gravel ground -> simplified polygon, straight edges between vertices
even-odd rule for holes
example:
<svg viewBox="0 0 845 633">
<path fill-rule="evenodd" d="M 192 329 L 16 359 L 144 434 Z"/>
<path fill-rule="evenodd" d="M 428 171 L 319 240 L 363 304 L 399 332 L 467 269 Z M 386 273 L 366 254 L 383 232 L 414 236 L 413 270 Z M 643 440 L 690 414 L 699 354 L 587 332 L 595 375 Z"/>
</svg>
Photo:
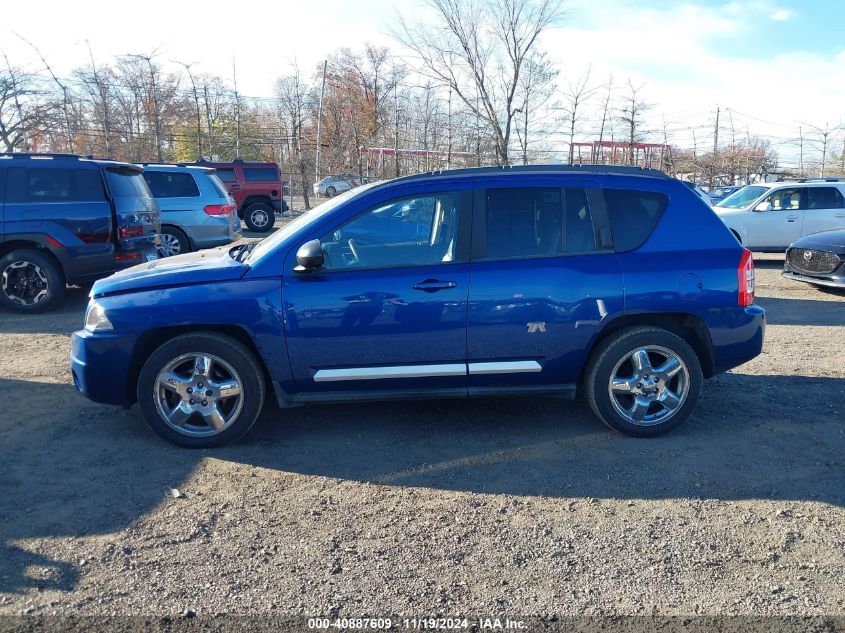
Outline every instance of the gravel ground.
<svg viewBox="0 0 845 633">
<path fill-rule="evenodd" d="M 688 424 L 666 437 L 643 441 L 616 436 L 595 420 L 584 403 L 538 398 L 313 406 L 285 411 L 268 408 L 251 433 L 235 446 L 213 451 L 188 451 L 166 445 L 146 429 L 137 408 L 125 411 L 91 403 L 74 392 L 68 370 L 69 332 L 81 326 L 86 290 L 72 289 L 62 310 L 31 318 L 0 311 L 0 605 L 0 614 L 284 614 L 330 615 L 391 614 L 664 614 L 845 615 L 845 297 L 781 279 L 782 258 L 763 256 L 758 263 L 758 300 L 769 312 L 765 352 L 754 361 L 707 382 L 700 405 Z M 184 493 L 179 499 L 164 496 L 171 487 Z"/>
</svg>

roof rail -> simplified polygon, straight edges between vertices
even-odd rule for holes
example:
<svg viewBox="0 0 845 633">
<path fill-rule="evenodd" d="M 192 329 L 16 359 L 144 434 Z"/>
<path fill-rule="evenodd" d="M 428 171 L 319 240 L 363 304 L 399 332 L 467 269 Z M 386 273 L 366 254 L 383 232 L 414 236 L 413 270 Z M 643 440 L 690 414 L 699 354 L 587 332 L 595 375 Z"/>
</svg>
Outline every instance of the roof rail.
<svg viewBox="0 0 845 633">
<path fill-rule="evenodd" d="M 818 182 L 845 182 L 845 178 L 841 177 L 808 177 L 806 178 L 801 178 L 797 179 L 797 182 L 807 183 Z"/>
<path fill-rule="evenodd" d="M 395 179 L 391 182 L 410 180 L 427 177 L 457 175 L 455 176 L 488 175 L 515 173 L 546 173 L 550 172 L 565 173 L 579 173 L 633 175 L 670 179 L 671 177 L 657 169 L 628 166 L 602 165 L 567 165 L 553 164 L 551 165 L 522 165 L 462 168 L 449 170 L 439 170 L 406 176 Z"/>
<path fill-rule="evenodd" d="M 18 158 L 43 158 L 47 157 L 52 158 L 66 158 L 79 160 L 81 158 L 79 155 L 70 153 L 53 153 L 21 152 L 1 152 L 0 156 Z"/>
</svg>

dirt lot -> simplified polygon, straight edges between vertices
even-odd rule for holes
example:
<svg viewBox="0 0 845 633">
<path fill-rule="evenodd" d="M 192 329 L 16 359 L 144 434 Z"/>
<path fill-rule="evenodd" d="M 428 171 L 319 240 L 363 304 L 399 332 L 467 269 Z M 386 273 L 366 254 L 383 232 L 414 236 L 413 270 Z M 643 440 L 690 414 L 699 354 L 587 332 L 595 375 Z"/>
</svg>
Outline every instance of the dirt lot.
<svg viewBox="0 0 845 633">
<path fill-rule="evenodd" d="M 595 420 L 583 403 L 548 399 L 512 399 L 319 406 L 284 411 L 268 408 L 253 431 L 237 445 L 218 451 L 186 451 L 165 444 L 147 430 L 137 409 L 126 411 L 92 404 L 74 392 L 68 370 L 69 332 L 81 326 L 86 291 L 73 289 L 61 311 L 33 318 L 0 312 L 0 613 L 167 614 L 265 613 L 322 615 L 385 614 L 845 614 L 845 297 L 782 281 L 779 257 L 764 257 L 758 264 L 759 301 L 769 312 L 765 353 L 751 363 L 707 382 L 699 408 L 687 425 L 667 437 L 640 441 L 614 435 Z M 167 500 L 163 492 L 174 486 L 186 497 Z"/>
</svg>

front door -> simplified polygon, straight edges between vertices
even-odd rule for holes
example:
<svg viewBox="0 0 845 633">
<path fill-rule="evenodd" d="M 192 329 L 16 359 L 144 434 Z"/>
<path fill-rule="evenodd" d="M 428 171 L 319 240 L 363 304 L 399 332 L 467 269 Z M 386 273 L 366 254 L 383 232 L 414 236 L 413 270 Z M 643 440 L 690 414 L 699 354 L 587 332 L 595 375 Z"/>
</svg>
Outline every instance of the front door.
<svg viewBox="0 0 845 633">
<path fill-rule="evenodd" d="M 468 362 L 470 394 L 507 388 L 524 391 L 572 391 L 592 340 L 606 320 L 622 312 L 622 276 L 619 260 L 599 238 L 607 233 L 595 229 L 607 224 L 602 191 L 592 183 L 569 182 L 562 188 L 559 181 L 539 181 L 515 186 L 509 181 L 487 183 L 476 194 L 468 323 Z"/>
<path fill-rule="evenodd" d="M 777 189 L 762 201 L 769 203 L 770 207 L 766 210 L 751 212 L 749 220 L 749 239 L 746 245 L 750 248 L 775 249 L 784 249 L 801 236 L 801 230 L 804 217 L 804 202 L 802 198 L 803 187 Z"/>
<path fill-rule="evenodd" d="M 287 257 L 283 288 L 286 342 L 297 392 L 377 392 L 400 395 L 437 389 L 464 395 L 466 390 L 466 312 L 469 280 L 468 237 L 471 206 L 471 185 L 463 184 L 440 190 L 428 189 L 370 203 L 367 208 L 311 237 L 321 239 L 324 256 L 324 268 L 312 273 L 292 273 L 295 256 Z"/>
<path fill-rule="evenodd" d="M 823 231 L 841 228 L 845 228 L 845 198 L 837 187 L 831 186 L 827 187 L 806 187 L 806 197 L 807 201 L 802 228 L 802 235 L 809 235 Z"/>
</svg>

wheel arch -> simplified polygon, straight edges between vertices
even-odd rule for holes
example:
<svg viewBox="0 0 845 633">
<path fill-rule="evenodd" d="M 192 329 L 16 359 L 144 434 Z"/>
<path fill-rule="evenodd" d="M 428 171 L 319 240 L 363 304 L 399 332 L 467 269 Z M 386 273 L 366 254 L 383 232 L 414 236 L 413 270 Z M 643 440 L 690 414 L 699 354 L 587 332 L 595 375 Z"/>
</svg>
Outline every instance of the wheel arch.
<svg viewBox="0 0 845 633">
<path fill-rule="evenodd" d="M 659 327 L 675 334 L 685 340 L 695 352 L 699 360 L 704 378 L 711 378 L 715 373 L 715 361 L 712 342 L 708 329 L 701 318 L 689 313 L 640 313 L 620 316 L 608 322 L 600 332 L 593 342 L 589 355 L 590 361 L 584 364 L 581 373 L 580 382 L 582 383 L 591 364 L 593 355 L 601 343 L 614 334 L 625 328 L 640 326 L 646 326 Z"/>
<path fill-rule="evenodd" d="M 51 259 L 56 265 L 64 281 L 67 282 L 67 273 L 62 259 L 54 253 L 52 249 L 48 243 L 43 243 L 34 239 L 16 238 L 0 243 L 0 258 L 15 250 L 33 250 Z"/>
<path fill-rule="evenodd" d="M 245 198 L 241 205 L 239 212 L 242 213 L 251 205 L 257 203 L 262 203 L 266 204 L 272 208 L 272 200 L 270 196 L 265 194 L 251 194 Z"/>
<path fill-rule="evenodd" d="M 126 401 L 129 406 L 137 401 L 136 389 L 141 370 L 145 361 L 159 346 L 180 335 L 187 334 L 217 333 L 229 337 L 243 344 L 252 352 L 257 363 L 261 369 L 268 386 L 272 384 L 272 379 L 265 361 L 253 339 L 243 327 L 236 325 L 214 324 L 190 324 L 192 325 L 169 326 L 151 329 L 146 331 L 139 336 L 133 348 L 128 367 L 126 389 Z"/>
</svg>

